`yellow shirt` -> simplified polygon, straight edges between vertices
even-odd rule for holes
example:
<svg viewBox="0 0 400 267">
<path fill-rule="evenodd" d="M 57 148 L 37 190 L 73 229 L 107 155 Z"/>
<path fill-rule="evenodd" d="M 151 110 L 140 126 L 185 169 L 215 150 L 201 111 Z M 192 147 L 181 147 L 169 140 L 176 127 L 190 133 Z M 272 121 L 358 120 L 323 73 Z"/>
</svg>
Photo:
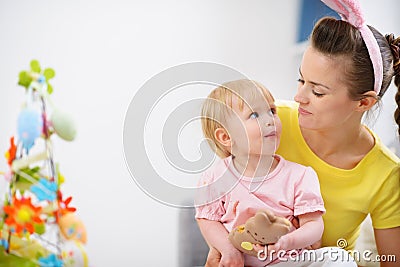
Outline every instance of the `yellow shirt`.
<svg viewBox="0 0 400 267">
<path fill-rule="evenodd" d="M 356 167 L 350 170 L 339 169 L 328 164 L 316 156 L 307 145 L 301 133 L 298 122 L 298 105 L 294 102 L 282 102 L 278 102 L 278 114 L 282 122 L 282 132 L 281 141 L 277 153 L 287 159 L 313 168 L 318 175 L 322 194 L 325 204 L 326 212 L 323 216 L 325 228 L 322 240 L 322 246 L 336 246 L 339 239 L 345 239 L 348 245 L 346 249 L 353 249 L 359 233 L 359 225 L 370 212 L 374 228 L 379 229 L 391 228 L 400 226 L 400 159 L 384 146 L 376 135 L 370 131 L 375 139 L 375 145 L 359 163 Z"/>
</svg>

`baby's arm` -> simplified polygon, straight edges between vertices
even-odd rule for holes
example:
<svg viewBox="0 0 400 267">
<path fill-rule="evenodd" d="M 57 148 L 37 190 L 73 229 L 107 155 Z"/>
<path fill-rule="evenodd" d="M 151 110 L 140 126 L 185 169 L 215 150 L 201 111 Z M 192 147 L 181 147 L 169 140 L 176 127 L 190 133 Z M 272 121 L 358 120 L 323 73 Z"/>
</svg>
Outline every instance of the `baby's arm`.
<svg viewBox="0 0 400 267">
<path fill-rule="evenodd" d="M 221 257 L 220 266 L 237 266 L 244 267 L 244 261 L 243 254 L 232 245 L 228 238 L 228 232 L 221 222 L 204 219 L 197 219 L 198 224 L 202 234 L 206 241 L 209 246 L 215 248 L 221 253 Z"/>
<path fill-rule="evenodd" d="M 315 243 L 321 239 L 324 228 L 324 224 L 322 218 L 322 212 L 318 211 L 314 212 L 308 213 L 298 216 L 300 225 L 300 227 L 294 231 L 281 237 L 278 241 L 273 247 L 276 251 L 283 250 L 287 250 L 304 248 L 309 246 Z"/>
</svg>

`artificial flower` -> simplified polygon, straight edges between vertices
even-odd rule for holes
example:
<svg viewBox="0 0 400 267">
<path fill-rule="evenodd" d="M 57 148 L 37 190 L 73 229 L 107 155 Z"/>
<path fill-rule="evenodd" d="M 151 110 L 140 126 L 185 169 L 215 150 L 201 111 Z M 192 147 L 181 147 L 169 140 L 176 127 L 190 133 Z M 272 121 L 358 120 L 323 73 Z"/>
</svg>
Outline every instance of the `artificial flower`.
<svg viewBox="0 0 400 267">
<path fill-rule="evenodd" d="M 48 94 L 52 94 L 53 90 L 53 88 L 49 81 L 51 79 L 55 76 L 55 71 L 51 68 L 47 68 L 42 71 L 40 64 L 37 60 L 32 60 L 30 63 L 30 71 L 21 71 L 19 74 L 19 79 L 18 84 L 26 88 L 27 89 L 31 86 L 32 82 L 36 81 L 41 84 L 42 84 L 46 83 L 47 87 L 47 92 Z"/>
<path fill-rule="evenodd" d="M 58 200 L 59 198 L 58 205 L 58 210 L 56 213 L 56 217 L 58 221 L 58 218 L 68 213 L 77 211 L 75 210 L 77 209 L 73 207 L 69 207 L 69 205 L 72 200 L 72 196 L 69 197 L 63 200 L 62 198 L 63 198 L 61 191 L 58 191 Z"/>
<path fill-rule="evenodd" d="M 14 142 L 14 136 L 10 138 L 10 147 L 8 151 L 6 152 L 5 156 L 7 160 L 8 164 L 8 165 L 12 166 L 11 165 L 16 156 L 17 148 Z"/>
<path fill-rule="evenodd" d="M 54 182 L 52 182 L 45 178 L 41 178 L 38 182 L 37 184 L 31 186 L 30 191 L 34 194 L 35 194 L 39 201 L 47 200 L 49 201 L 53 201 L 56 199 L 57 193 L 56 195 L 57 189 L 57 184 Z"/>
<path fill-rule="evenodd" d="M 8 251 L 9 245 L 9 244 L 7 240 L 5 239 L 0 239 L 0 246 L 4 247 L 6 251 L 7 249 Z"/>
<path fill-rule="evenodd" d="M 40 267 L 62 267 L 63 265 L 63 261 L 58 258 L 55 254 L 51 254 L 47 257 L 43 257 L 39 258 L 39 261 Z"/>
<path fill-rule="evenodd" d="M 32 234 L 35 230 L 34 223 L 39 225 L 43 224 L 43 220 L 40 218 L 42 207 L 35 207 L 31 202 L 31 198 L 26 198 L 18 199 L 14 197 L 11 205 L 4 206 L 4 210 L 7 216 L 5 222 L 16 234 L 21 234 L 27 231 Z"/>
</svg>

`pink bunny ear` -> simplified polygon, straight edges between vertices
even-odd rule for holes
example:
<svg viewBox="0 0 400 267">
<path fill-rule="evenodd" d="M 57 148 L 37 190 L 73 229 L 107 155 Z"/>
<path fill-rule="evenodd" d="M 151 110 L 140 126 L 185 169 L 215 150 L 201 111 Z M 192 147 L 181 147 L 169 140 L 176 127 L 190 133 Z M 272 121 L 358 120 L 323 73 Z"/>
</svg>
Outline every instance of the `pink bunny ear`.
<svg viewBox="0 0 400 267">
<path fill-rule="evenodd" d="M 329 7 L 335 11 L 341 16 L 343 20 L 347 21 L 354 26 L 358 28 L 360 28 L 365 22 L 364 16 L 361 9 L 360 4 L 357 0 L 320 0 L 323 2 Z"/>
<path fill-rule="evenodd" d="M 361 8 L 360 4 L 358 0 L 320 0 L 324 3 L 329 7 L 334 10 L 340 15 L 343 20 L 348 22 L 359 30 L 368 50 L 373 67 L 375 80 L 374 85 L 374 90 L 379 96 L 380 89 L 382 85 L 383 75 L 383 64 L 379 46 L 372 32 L 366 24 Z"/>
</svg>

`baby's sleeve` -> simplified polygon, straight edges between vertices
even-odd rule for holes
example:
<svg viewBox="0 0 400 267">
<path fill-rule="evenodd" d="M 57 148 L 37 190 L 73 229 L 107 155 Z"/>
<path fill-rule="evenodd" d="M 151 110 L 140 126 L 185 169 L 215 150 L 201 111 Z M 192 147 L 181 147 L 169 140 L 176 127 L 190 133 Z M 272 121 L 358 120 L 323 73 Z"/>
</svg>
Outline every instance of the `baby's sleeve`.
<svg viewBox="0 0 400 267">
<path fill-rule="evenodd" d="M 215 197 L 218 193 L 214 191 L 214 187 L 208 185 L 213 184 L 214 180 L 214 174 L 206 171 L 202 175 L 199 181 L 198 186 L 198 190 L 196 195 L 195 206 L 196 213 L 195 216 L 196 219 L 206 219 L 216 221 L 220 221 L 222 217 L 226 212 L 224 205 L 225 201 L 225 197 Z"/>
<path fill-rule="evenodd" d="M 324 203 L 321 195 L 319 181 L 316 172 L 310 167 L 306 167 L 303 174 L 295 184 L 295 189 L 294 212 L 294 216 L 296 216 L 308 213 L 319 211 L 325 213 Z"/>
</svg>

